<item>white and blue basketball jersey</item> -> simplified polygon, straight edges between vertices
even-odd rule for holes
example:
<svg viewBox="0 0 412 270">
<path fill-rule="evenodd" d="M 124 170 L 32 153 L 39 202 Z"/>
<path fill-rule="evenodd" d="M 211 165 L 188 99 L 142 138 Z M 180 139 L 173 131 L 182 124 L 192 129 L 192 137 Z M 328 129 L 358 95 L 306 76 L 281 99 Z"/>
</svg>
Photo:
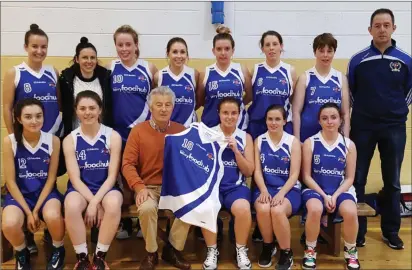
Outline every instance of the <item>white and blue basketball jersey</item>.
<svg viewBox="0 0 412 270">
<path fill-rule="evenodd" d="M 287 122 L 292 122 L 292 114 L 290 97 L 293 93 L 293 83 L 291 75 L 291 66 L 281 61 L 276 67 L 272 68 L 265 62 L 255 65 L 252 79 L 253 99 L 253 104 L 248 108 L 249 121 L 262 121 L 265 117 L 265 113 L 269 106 L 274 105 L 279 105 L 284 107 L 287 115 Z"/>
<path fill-rule="evenodd" d="M 126 141 L 130 132 L 131 128 L 140 123 L 150 119 L 149 107 L 147 103 L 147 97 L 151 89 L 152 81 L 152 75 L 150 71 L 148 62 L 139 58 L 134 65 L 130 67 L 125 66 L 120 60 L 113 60 L 111 66 L 111 84 L 113 92 L 113 110 L 114 128 L 121 136 L 124 142 Z"/>
<path fill-rule="evenodd" d="M 246 185 L 246 178 L 241 172 L 237 164 L 234 152 L 228 145 L 224 150 L 222 156 L 222 160 L 224 167 L 224 175 L 221 181 L 220 186 L 220 191 L 223 192 L 228 191 L 239 185 Z M 240 152 L 243 154 L 245 150 L 246 144 L 246 132 L 237 128 L 232 135 L 237 142 L 237 146 Z M 219 125 L 213 128 L 213 129 L 219 132 L 223 133 Z"/>
<path fill-rule="evenodd" d="M 39 72 L 32 70 L 25 62 L 15 67 L 15 78 L 14 82 L 15 86 L 15 94 L 14 105 L 20 100 L 27 98 L 34 98 L 42 102 L 44 106 L 44 125 L 43 123 L 42 131 L 54 134 L 59 135 L 63 128 L 62 125 L 62 120 L 59 109 L 56 86 L 57 82 L 57 76 L 53 67 L 51 66 L 43 66 Z"/>
<path fill-rule="evenodd" d="M 177 122 L 183 125 L 187 128 L 191 123 L 197 121 L 195 109 L 195 88 L 196 84 L 195 77 L 195 70 L 189 67 L 184 66 L 183 71 L 177 76 L 171 72 L 169 66 L 159 71 L 158 86 L 166 86 L 170 88 L 176 95 L 175 104 L 171 118 L 171 121 Z"/>
<path fill-rule="evenodd" d="M 336 191 L 344 180 L 345 176 L 346 158 L 351 141 L 349 138 L 345 138 L 339 134 L 339 136 L 333 145 L 328 145 L 322 136 L 321 132 L 318 133 L 310 137 L 313 155 L 312 162 L 312 177 L 327 195 L 332 195 Z M 354 191 L 353 187 L 349 191 Z"/>
<path fill-rule="evenodd" d="M 309 137 L 314 135 L 321 130 L 321 128 L 318 122 L 318 113 L 320 108 L 323 104 L 331 102 L 336 103 L 340 108 L 342 100 L 342 73 L 332 68 L 327 76 L 325 77 L 320 76 L 316 69 L 313 68 L 306 71 L 306 87 L 305 98 L 301 116 L 300 138 L 303 143 Z"/>
<path fill-rule="evenodd" d="M 260 159 L 263 177 L 266 186 L 277 188 L 282 188 L 289 178 L 290 172 L 291 158 L 292 144 L 295 137 L 285 132 L 283 132 L 282 138 L 276 146 L 269 137 L 268 131 L 258 137 L 258 147 L 260 154 Z M 293 188 L 299 190 L 300 190 L 301 186 L 299 180 Z"/>
<path fill-rule="evenodd" d="M 172 135 L 167 135 L 165 140 L 164 159 L 163 178 L 161 195 L 159 203 L 159 209 L 169 209 L 173 211 L 176 217 L 187 223 L 205 228 L 216 233 L 216 219 L 221 206 L 219 199 L 219 186 L 224 173 L 224 166 L 221 157 L 227 145 L 221 133 L 209 128 L 202 123 L 192 123 L 189 128 L 182 132 Z"/>
<path fill-rule="evenodd" d="M 80 178 L 87 187 L 94 193 L 98 191 L 108 177 L 108 173 L 110 158 L 110 144 L 112 129 L 102 124 L 95 138 L 91 140 L 84 135 L 83 134 L 80 126 L 71 132 L 73 140 L 76 157 L 80 172 Z M 68 185 L 68 189 L 74 188 L 69 180 Z"/>
<path fill-rule="evenodd" d="M 50 158 L 53 151 L 53 134 L 42 132 L 39 141 L 35 147 L 32 147 L 23 137 L 22 140 L 23 145 L 18 145 L 15 138 L 14 134 L 8 135 L 11 141 L 14 155 L 16 178 L 16 183 L 23 196 L 32 196 L 38 198 L 38 197 L 43 189 L 47 180 L 50 161 Z"/>
<path fill-rule="evenodd" d="M 240 63 L 231 63 L 227 70 L 224 72 L 219 69 L 216 64 L 206 67 L 203 84 L 205 88 L 205 102 L 201 120 L 205 124 L 209 127 L 213 127 L 219 124 L 218 107 L 221 100 L 226 97 L 232 97 L 238 100 L 241 105 L 240 110 L 240 114 L 237 125 L 238 128 L 245 130 L 248 123 L 248 117 L 243 103 L 244 83 L 245 80 L 242 71 Z"/>
</svg>

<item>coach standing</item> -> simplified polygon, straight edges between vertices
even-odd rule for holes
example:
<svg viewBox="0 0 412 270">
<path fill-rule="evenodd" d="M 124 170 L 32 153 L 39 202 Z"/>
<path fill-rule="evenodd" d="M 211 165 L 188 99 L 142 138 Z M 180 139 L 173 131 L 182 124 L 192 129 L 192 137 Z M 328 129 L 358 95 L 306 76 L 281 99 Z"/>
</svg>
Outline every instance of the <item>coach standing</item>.
<svg viewBox="0 0 412 270">
<path fill-rule="evenodd" d="M 358 149 L 355 183 L 358 202 L 365 202 L 365 188 L 371 160 L 377 143 L 380 154 L 382 175 L 384 186 L 384 201 L 381 214 L 381 228 L 384 241 L 393 249 L 403 249 L 404 245 L 398 234 L 401 222 L 400 213 L 400 172 L 403 159 L 406 140 L 406 122 L 410 104 L 412 99 L 412 63 L 411 56 L 401 50 L 396 46 L 396 42 L 391 37 L 396 28 L 393 12 L 388 9 L 378 9 L 372 14 L 368 30 L 373 38 L 370 46 L 354 55 L 349 62 L 348 71 L 348 78 L 353 108 L 351 120 L 351 128 L 350 137 L 354 142 Z M 366 217 L 359 217 L 359 229 L 356 246 L 360 247 L 365 245 L 365 235 L 367 231 L 367 222 Z"/>
</svg>

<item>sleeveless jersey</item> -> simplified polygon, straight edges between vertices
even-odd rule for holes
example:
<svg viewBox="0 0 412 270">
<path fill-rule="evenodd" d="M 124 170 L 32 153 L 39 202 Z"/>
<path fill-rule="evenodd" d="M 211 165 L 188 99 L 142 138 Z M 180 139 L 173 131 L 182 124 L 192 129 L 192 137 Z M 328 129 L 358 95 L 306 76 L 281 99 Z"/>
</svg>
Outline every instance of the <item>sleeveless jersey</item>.
<svg viewBox="0 0 412 270">
<path fill-rule="evenodd" d="M 121 136 L 124 142 L 126 141 L 131 129 L 137 124 L 150 119 L 149 107 L 147 103 L 147 96 L 151 89 L 152 81 L 152 75 L 150 71 L 148 62 L 139 58 L 132 67 L 127 67 L 122 64 L 120 60 L 113 60 L 111 66 L 111 84 L 113 92 L 113 110 L 114 128 Z"/>
<path fill-rule="evenodd" d="M 262 173 L 266 186 L 277 188 L 282 188 L 289 178 L 290 172 L 291 158 L 292 144 L 295 137 L 291 135 L 284 131 L 282 137 L 277 146 L 274 144 L 270 138 L 268 132 L 266 132 L 258 137 L 258 147 L 260 154 L 260 158 Z M 300 191 L 301 186 L 299 180 L 293 188 Z"/>
<path fill-rule="evenodd" d="M 209 128 L 202 123 L 192 123 L 189 128 L 180 133 L 172 135 L 167 135 L 165 140 L 164 161 L 162 190 L 159 205 L 159 209 L 169 209 L 173 211 L 176 217 L 187 223 L 205 228 L 216 233 L 216 219 L 221 206 L 219 199 L 219 186 L 224 173 L 224 167 L 221 156 L 227 144 L 221 134 Z"/>
<path fill-rule="evenodd" d="M 50 158 L 53 151 L 53 136 L 52 134 L 41 131 L 41 135 L 39 141 L 35 147 L 33 147 L 23 138 L 23 145 L 18 145 L 15 138 L 14 134 L 8 135 L 11 141 L 14 154 L 16 181 L 17 185 L 23 196 L 28 196 L 38 197 L 43 189 L 47 180 L 50 161 Z"/>
<path fill-rule="evenodd" d="M 224 150 L 222 156 L 222 160 L 224 167 L 224 175 L 221 181 L 220 186 L 220 191 L 228 191 L 239 185 L 246 185 L 246 178 L 241 172 L 237 164 L 234 151 L 227 146 Z M 246 144 L 246 132 L 241 130 L 237 128 L 232 136 L 236 139 L 239 151 L 243 154 L 245 150 Z M 213 128 L 215 131 L 223 133 L 219 125 Z"/>
<path fill-rule="evenodd" d="M 248 108 L 249 121 L 259 121 L 264 120 L 266 111 L 272 104 L 283 106 L 287 114 L 287 122 L 292 122 L 292 112 L 290 100 L 290 97 L 293 93 L 293 83 L 291 75 L 291 66 L 281 61 L 275 68 L 272 68 L 265 62 L 255 65 L 252 79 L 253 99 L 252 105 Z"/>
<path fill-rule="evenodd" d="M 170 71 L 169 67 L 165 67 L 165 68 L 159 71 L 158 86 L 167 86 L 174 92 L 176 96 L 174 109 L 170 120 L 179 123 L 183 125 L 187 128 L 191 123 L 197 121 L 195 109 L 195 86 L 196 86 L 194 69 L 184 66 L 182 73 L 177 76 Z"/>
<path fill-rule="evenodd" d="M 43 66 L 39 72 L 33 71 L 25 62 L 15 67 L 15 78 L 14 82 L 15 86 L 15 94 L 14 105 L 20 100 L 27 98 L 34 98 L 42 102 L 44 106 L 44 125 L 43 123 L 42 131 L 58 135 L 62 132 L 63 128 L 62 123 L 62 119 L 59 110 L 56 87 L 57 81 L 57 77 L 54 68 L 51 66 Z"/>
<path fill-rule="evenodd" d="M 76 157 L 80 172 L 80 178 L 87 187 L 93 192 L 97 192 L 106 180 L 108 175 L 110 156 L 110 143 L 112 128 L 110 128 L 101 124 L 99 131 L 93 140 L 91 140 L 82 134 L 81 127 L 76 128 L 71 133 L 73 140 Z M 73 187 L 70 181 L 68 183 L 68 189 Z"/>
<path fill-rule="evenodd" d="M 314 135 L 321 130 L 321 128 L 318 122 L 318 113 L 321 106 L 326 103 L 331 102 L 336 103 L 340 108 L 342 100 L 342 73 L 332 68 L 326 78 L 321 77 L 314 67 L 306 71 L 306 78 L 307 76 L 305 98 L 303 108 L 301 115 L 301 121 L 300 136 L 302 143 L 309 137 Z"/>
<path fill-rule="evenodd" d="M 333 145 L 328 145 L 323 138 L 321 132 L 317 132 L 314 136 L 310 137 L 313 155 L 312 162 L 312 177 L 327 195 L 331 195 L 335 192 L 344 180 L 346 164 L 346 158 L 351 141 L 349 138 L 345 138 L 340 134 L 336 141 Z M 354 191 L 353 185 L 350 190 Z"/>
<path fill-rule="evenodd" d="M 240 114 L 237 125 L 238 128 L 245 130 L 248 122 L 248 116 L 244 107 L 243 101 L 244 83 L 244 77 L 239 63 L 231 63 L 226 72 L 224 72 L 219 69 L 216 64 L 206 67 L 203 84 L 205 88 L 205 103 L 201 121 L 209 127 L 213 127 L 219 124 L 218 107 L 220 100 L 226 97 L 233 97 L 240 101 L 241 106 L 240 109 Z"/>
</svg>

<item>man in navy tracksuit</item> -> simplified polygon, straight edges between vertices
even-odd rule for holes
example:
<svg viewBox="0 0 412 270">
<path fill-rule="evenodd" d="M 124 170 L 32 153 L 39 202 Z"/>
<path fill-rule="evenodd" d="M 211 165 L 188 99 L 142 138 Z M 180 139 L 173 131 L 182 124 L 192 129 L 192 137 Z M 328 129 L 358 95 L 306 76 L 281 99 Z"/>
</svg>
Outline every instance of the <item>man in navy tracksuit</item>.
<svg viewBox="0 0 412 270">
<path fill-rule="evenodd" d="M 384 241 L 393 249 L 403 249 L 404 245 L 398 234 L 401 222 L 400 215 L 400 172 L 403 159 L 406 140 L 406 124 L 409 106 L 412 100 L 412 63 L 411 56 L 401 50 L 396 46 L 396 42 L 391 37 L 396 28 L 392 11 L 388 9 L 378 9 L 371 16 L 370 25 L 368 29 L 373 38 L 371 45 L 354 55 L 349 62 L 348 71 L 348 76 L 353 108 L 351 120 L 351 128 L 350 137 L 357 146 L 357 160 L 355 180 L 355 184 L 358 202 L 364 202 L 365 188 L 371 160 L 377 143 L 380 154 L 382 175 L 384 185 L 384 200 L 381 216 L 381 228 Z M 359 228 L 356 246 L 360 247 L 365 245 L 365 235 L 367 231 L 367 222 L 366 217 L 359 217 Z"/>
</svg>

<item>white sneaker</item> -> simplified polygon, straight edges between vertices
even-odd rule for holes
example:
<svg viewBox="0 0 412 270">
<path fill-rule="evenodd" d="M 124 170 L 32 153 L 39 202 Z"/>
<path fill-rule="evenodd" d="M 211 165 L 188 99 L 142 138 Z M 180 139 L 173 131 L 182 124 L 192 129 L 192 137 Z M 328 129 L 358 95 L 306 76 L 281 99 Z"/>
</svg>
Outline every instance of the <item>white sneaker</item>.
<svg viewBox="0 0 412 270">
<path fill-rule="evenodd" d="M 217 269 L 218 259 L 219 252 L 217 248 L 212 247 L 208 247 L 207 255 L 205 260 L 203 264 L 203 269 L 206 270 L 213 270 Z"/>
<path fill-rule="evenodd" d="M 135 235 L 139 238 L 143 238 L 143 234 L 141 230 L 139 228 L 137 235 Z"/>
<path fill-rule="evenodd" d="M 238 268 L 242 270 L 247 269 L 251 269 L 251 265 L 252 266 L 247 254 L 248 248 L 245 247 L 247 246 L 243 246 L 239 248 L 236 247 L 236 250 L 237 256 L 236 256 Z"/>
</svg>

